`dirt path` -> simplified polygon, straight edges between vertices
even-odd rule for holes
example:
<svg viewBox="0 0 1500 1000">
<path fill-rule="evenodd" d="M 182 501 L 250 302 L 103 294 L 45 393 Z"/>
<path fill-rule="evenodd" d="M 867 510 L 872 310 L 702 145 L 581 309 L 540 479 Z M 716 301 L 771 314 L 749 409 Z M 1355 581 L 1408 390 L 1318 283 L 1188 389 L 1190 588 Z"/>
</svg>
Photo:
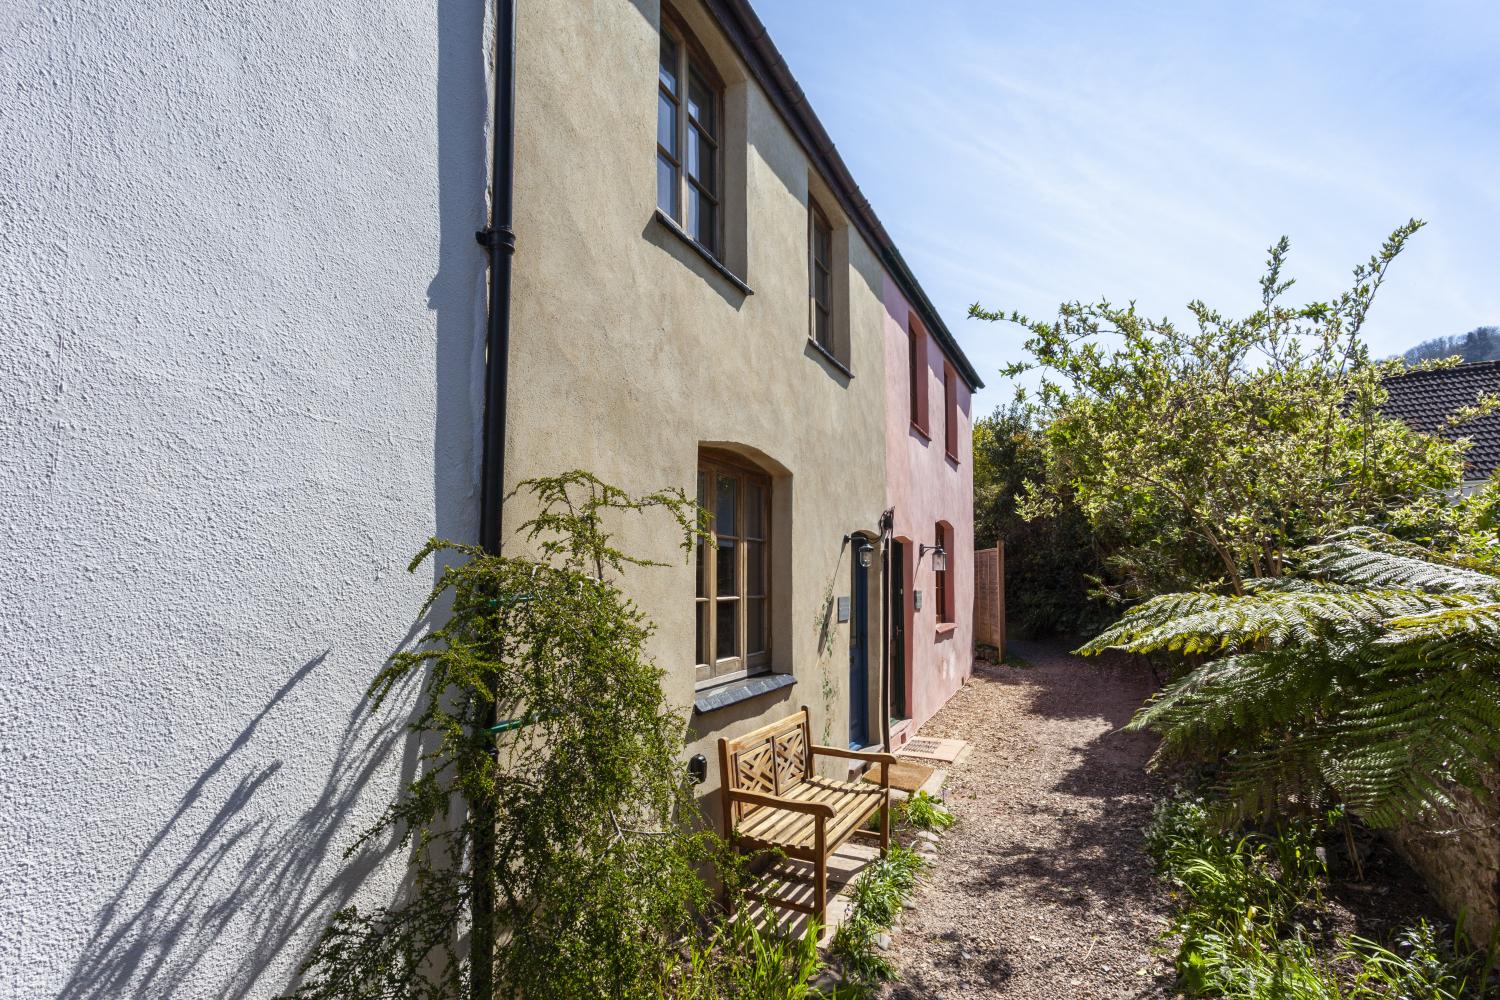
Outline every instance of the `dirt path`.
<svg viewBox="0 0 1500 1000">
<path fill-rule="evenodd" d="M 1150 674 L 1125 662 L 1072 657 L 1064 644 L 1014 643 L 1010 651 L 1030 661 L 1030 668 L 978 666 L 974 680 L 922 729 L 922 736 L 957 736 L 973 744 L 969 758 L 951 773 L 944 795 L 960 821 L 944 839 L 937 868 L 915 899 L 892 949 L 903 980 L 887 994 L 899 1000 L 966 1000 L 970 998 L 1131 998 L 1170 996 L 1171 963 L 1157 951 L 1167 908 L 1141 848 L 1141 829 L 1150 816 L 1156 782 L 1142 770 L 1153 740 L 1118 730 L 1152 690 Z"/>
</svg>

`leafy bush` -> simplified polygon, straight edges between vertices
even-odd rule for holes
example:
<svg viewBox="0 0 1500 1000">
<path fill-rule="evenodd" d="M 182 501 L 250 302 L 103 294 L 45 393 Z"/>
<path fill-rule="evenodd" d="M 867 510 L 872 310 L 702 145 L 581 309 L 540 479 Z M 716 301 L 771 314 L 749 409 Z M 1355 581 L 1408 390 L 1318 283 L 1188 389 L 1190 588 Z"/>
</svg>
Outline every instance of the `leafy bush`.
<svg viewBox="0 0 1500 1000">
<path fill-rule="evenodd" d="M 1439 931 L 1424 921 L 1399 936 L 1394 949 L 1355 937 L 1340 944 L 1324 942 L 1319 922 L 1326 871 L 1316 852 L 1317 841 L 1327 822 L 1301 821 L 1264 833 L 1231 834 L 1218 829 L 1202 800 L 1179 798 L 1161 804 L 1146 832 L 1146 845 L 1177 902 L 1168 936 L 1177 941 L 1176 964 L 1180 985 L 1187 996 L 1261 1000 L 1458 1000 L 1485 996 L 1489 957 L 1468 950 L 1457 936 L 1447 948 L 1439 944 Z"/>
<path fill-rule="evenodd" d="M 1059 490 L 1062 498 L 1054 509 L 1024 516 L 1020 508 L 1029 482 L 1043 482 L 1047 474 L 1045 438 L 1032 408 L 1016 402 L 976 421 L 974 432 L 975 548 L 987 548 L 1005 542 L 1004 576 L 1007 629 L 1016 636 L 1093 634 L 1113 617 L 1108 603 L 1091 595 L 1091 583 L 1103 572 L 1092 531 L 1081 510 L 1068 500 L 1065 487 Z"/>
<path fill-rule="evenodd" d="M 1377 254 L 1355 269 L 1352 288 L 1330 301 L 1291 307 L 1283 299 L 1293 283 L 1282 275 L 1290 247 L 1285 237 L 1270 249 L 1259 308 L 1244 318 L 1230 318 L 1197 301 L 1190 303 L 1191 323 L 1180 325 L 1106 302 L 1064 304 L 1051 322 L 971 306 L 973 318 L 1014 323 L 1026 329 L 1029 361 L 1007 369 L 1010 376 L 1035 368 L 1043 372 L 1037 415 L 1042 428 L 1040 460 L 1031 457 L 1017 514 L 1043 523 L 1081 511 L 1117 598 L 1135 600 L 1220 582 L 1233 593 L 1244 593 L 1248 579 L 1283 576 L 1286 554 L 1340 527 L 1382 521 L 1390 512 L 1457 487 L 1461 474 L 1461 446 L 1419 433 L 1381 414 L 1382 377 L 1402 369 L 1402 361 L 1374 361 L 1361 333 L 1378 289 L 1420 221 L 1398 227 Z M 1024 585 L 1012 599 L 1025 601 Z"/>
<path fill-rule="evenodd" d="M 942 799 L 931 796 L 920 789 L 900 804 L 897 809 L 900 819 L 916 829 L 928 831 L 943 831 L 952 826 L 957 819 L 945 807 Z"/>
<path fill-rule="evenodd" d="M 1243 596 L 1191 593 L 1162 596 L 1138 607 L 1080 651 L 1090 653 L 1113 647 L 1139 653 L 1171 652 L 1211 658 L 1166 687 L 1129 725 L 1163 735 L 1156 761 L 1199 761 L 1218 768 L 1217 788 L 1237 815 L 1254 818 L 1279 808 L 1314 811 L 1343 803 L 1369 824 L 1383 827 L 1418 816 L 1428 807 L 1450 805 L 1454 783 L 1485 795 L 1483 777 L 1500 757 L 1500 565 L 1475 559 L 1455 560 L 1368 529 L 1349 529 L 1298 555 L 1299 577 L 1248 581 Z"/>
</svg>

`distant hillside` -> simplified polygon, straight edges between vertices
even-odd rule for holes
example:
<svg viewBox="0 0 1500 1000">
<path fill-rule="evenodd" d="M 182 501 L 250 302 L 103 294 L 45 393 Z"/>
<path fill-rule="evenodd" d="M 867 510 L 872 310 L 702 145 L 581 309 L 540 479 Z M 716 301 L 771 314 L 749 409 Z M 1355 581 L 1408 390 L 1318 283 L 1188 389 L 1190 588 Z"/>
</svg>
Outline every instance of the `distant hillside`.
<svg viewBox="0 0 1500 1000">
<path fill-rule="evenodd" d="M 1500 327 L 1486 326 L 1474 329 L 1464 334 L 1439 337 L 1421 343 L 1403 353 L 1402 357 L 1409 363 L 1446 358 L 1456 355 L 1461 357 L 1466 362 L 1500 360 Z"/>
</svg>

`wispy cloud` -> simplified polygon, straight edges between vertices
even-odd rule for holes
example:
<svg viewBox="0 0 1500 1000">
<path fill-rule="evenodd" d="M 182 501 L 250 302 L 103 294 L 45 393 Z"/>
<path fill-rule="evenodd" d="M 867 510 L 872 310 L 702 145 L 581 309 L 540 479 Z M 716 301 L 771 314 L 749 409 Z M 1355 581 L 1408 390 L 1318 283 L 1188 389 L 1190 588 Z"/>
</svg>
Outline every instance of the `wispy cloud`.
<svg viewBox="0 0 1500 1000">
<path fill-rule="evenodd" d="M 1500 5 L 1481 1 L 1428 3 L 1270 0 L 1254 4 L 1060 2 L 1026 7 L 960 0 L 914 8 L 894 0 L 758 0 L 758 8 L 856 175 L 918 275 L 983 372 L 1018 355 L 1020 338 L 963 319 L 970 301 L 1045 314 L 1072 298 L 1136 298 L 1149 312 L 1177 314 L 1195 296 L 1229 311 L 1252 307 L 1266 246 L 1284 233 L 1292 237 L 1298 292 L 1310 298 L 1334 295 L 1390 229 L 1414 214 L 1432 221 L 1399 264 L 1372 318 L 1376 349 L 1393 352 L 1427 337 L 1500 321 L 1500 186 L 1494 180 L 1500 153 L 1500 80 L 1492 54 L 1500 49 Z M 981 411 L 1011 394 L 997 378 L 976 404 Z"/>
</svg>

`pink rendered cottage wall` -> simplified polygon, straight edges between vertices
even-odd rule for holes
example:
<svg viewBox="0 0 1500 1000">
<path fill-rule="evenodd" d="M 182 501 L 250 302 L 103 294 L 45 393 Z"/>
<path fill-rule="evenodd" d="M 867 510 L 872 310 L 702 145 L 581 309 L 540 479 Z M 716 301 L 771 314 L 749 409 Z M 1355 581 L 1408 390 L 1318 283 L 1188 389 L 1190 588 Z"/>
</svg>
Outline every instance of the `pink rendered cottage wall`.
<svg viewBox="0 0 1500 1000">
<path fill-rule="evenodd" d="M 905 543 L 905 705 L 911 722 L 893 725 L 891 744 L 900 746 L 955 693 L 972 671 L 974 566 L 971 390 L 933 337 L 914 318 L 913 309 L 888 275 L 884 282 L 887 419 L 887 501 L 894 511 L 893 538 Z M 919 546 L 935 544 L 935 524 L 941 520 L 951 526 L 952 541 L 948 551 L 949 578 L 952 588 L 952 625 L 939 623 L 932 552 L 919 554 Z M 926 434 L 912 423 L 909 399 L 909 325 L 915 323 L 922 331 L 918 355 L 920 385 L 925 387 Z M 952 371 L 957 415 L 953 459 L 945 446 L 945 371 Z M 913 596 L 921 591 L 922 608 L 915 611 Z"/>
</svg>

